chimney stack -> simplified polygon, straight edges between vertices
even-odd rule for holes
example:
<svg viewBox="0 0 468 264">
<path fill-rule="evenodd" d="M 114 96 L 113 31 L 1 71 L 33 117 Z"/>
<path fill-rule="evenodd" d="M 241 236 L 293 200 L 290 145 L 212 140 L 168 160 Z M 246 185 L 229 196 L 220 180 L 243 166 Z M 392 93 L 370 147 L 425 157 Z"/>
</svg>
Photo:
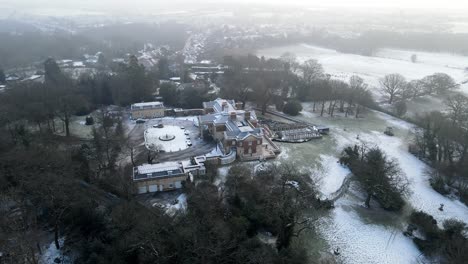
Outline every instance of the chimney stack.
<svg viewBox="0 0 468 264">
<path fill-rule="evenodd" d="M 227 102 L 222 102 L 222 111 L 225 111 L 226 105 L 227 107 Z"/>
<path fill-rule="evenodd" d="M 251 115 L 250 111 L 245 111 L 245 115 L 244 116 L 246 121 L 249 121 L 251 117 Z"/>
<path fill-rule="evenodd" d="M 236 112 L 231 112 L 230 115 L 231 120 L 236 120 L 237 119 L 237 115 Z"/>
</svg>

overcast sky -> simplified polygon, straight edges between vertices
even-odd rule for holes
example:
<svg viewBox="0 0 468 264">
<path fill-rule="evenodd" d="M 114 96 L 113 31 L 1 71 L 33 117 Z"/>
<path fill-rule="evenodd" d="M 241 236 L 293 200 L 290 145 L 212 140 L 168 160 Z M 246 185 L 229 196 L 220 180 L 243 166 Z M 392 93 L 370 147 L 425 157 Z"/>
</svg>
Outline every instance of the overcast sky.
<svg viewBox="0 0 468 264">
<path fill-rule="evenodd" d="M 310 7 L 319 6 L 332 6 L 355 7 L 363 6 L 382 7 L 388 7 L 404 9 L 409 8 L 435 8 L 460 9 L 468 9 L 468 0 L 0 0 L 0 7 L 27 8 L 27 7 L 38 8 L 74 8 L 78 9 L 83 8 L 102 8 L 106 6 L 113 8 L 117 7 L 124 8 L 131 8 L 137 5 L 140 7 L 155 8 L 162 5 L 175 8 L 183 8 L 179 2 L 185 2 L 193 4 L 198 3 L 213 3 L 217 4 L 224 3 L 260 4 L 281 5 L 306 5 Z"/>
</svg>

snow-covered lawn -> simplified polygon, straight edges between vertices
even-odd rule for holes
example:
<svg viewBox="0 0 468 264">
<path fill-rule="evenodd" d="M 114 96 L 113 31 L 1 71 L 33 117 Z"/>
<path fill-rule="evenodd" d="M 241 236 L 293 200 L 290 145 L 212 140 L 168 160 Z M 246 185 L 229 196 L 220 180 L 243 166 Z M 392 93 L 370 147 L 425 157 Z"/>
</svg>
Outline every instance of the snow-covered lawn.
<svg viewBox="0 0 468 264">
<path fill-rule="evenodd" d="M 319 140 L 301 144 L 280 144 L 283 153 L 276 162 L 293 162 L 299 169 L 311 171 L 311 175 L 316 176 L 319 171 L 319 191 L 326 197 L 332 195 L 341 185 L 350 171 L 336 162 L 343 148 L 348 145 L 365 143 L 369 146 L 378 146 L 384 150 L 388 157 L 397 159 L 402 170 L 411 182 L 411 193 L 407 198 L 409 207 L 429 213 L 441 224 L 446 219 L 455 218 L 468 223 L 468 207 L 457 200 L 452 200 L 434 191 L 429 184 L 429 179 L 426 173 L 428 166 L 408 152 L 408 144 L 412 137 L 413 125 L 406 122 L 382 113 L 371 111 L 365 118 L 321 117 L 311 111 L 311 105 L 303 104 L 304 110 L 298 118 L 312 123 L 326 125 L 331 128 L 330 135 Z M 422 260 L 421 253 L 410 239 L 401 234 L 406 227 L 406 218 L 410 210 L 405 210 L 401 213 L 385 212 L 376 205 L 369 209 L 363 207 L 364 198 L 354 182 L 351 182 L 350 190 L 335 203 L 335 209 L 331 211 L 329 215 L 321 220 L 317 230 L 326 241 L 331 249 L 340 248 L 339 260 L 344 263 L 415 263 Z M 383 132 L 388 125 L 394 127 L 395 137 L 386 136 Z M 444 211 L 438 211 L 439 205 L 444 203 Z M 311 236 L 311 240 L 317 239 Z"/>
<path fill-rule="evenodd" d="M 443 53 L 436 53 L 416 51 L 392 49 L 382 49 L 376 53 L 373 57 L 342 53 L 332 49 L 323 48 L 306 44 L 296 45 L 258 50 L 257 55 L 266 57 L 277 58 L 286 52 L 292 52 L 297 56 L 299 63 L 311 59 L 315 59 L 322 64 L 326 73 L 331 74 L 333 78 L 340 79 L 348 81 L 350 76 L 354 75 L 358 75 L 364 79 L 374 90 L 377 96 L 376 88 L 379 87 L 379 79 L 388 74 L 399 73 L 406 77 L 408 80 L 419 79 L 437 72 L 445 73 L 453 77 L 456 81 L 460 83 L 468 79 L 467 73 L 463 71 L 468 65 L 468 57 L 459 55 Z M 468 83 L 461 86 L 461 91 L 468 94 Z M 412 54 L 416 54 L 418 59 L 416 63 L 412 63 L 410 59 Z"/>
<path fill-rule="evenodd" d="M 331 213 L 330 218 L 323 219 L 319 225 L 320 232 L 330 245 L 332 250 L 339 249 L 340 255 L 336 257 L 343 263 L 354 263 L 358 264 L 365 263 L 373 263 L 377 264 L 388 263 L 417 263 L 417 260 L 424 260 L 412 240 L 404 236 L 401 230 L 392 226 L 386 226 L 379 223 L 374 223 L 363 217 L 355 211 L 356 201 L 350 201 L 346 195 L 344 199 L 340 199 L 335 205 L 336 207 Z"/>
<path fill-rule="evenodd" d="M 350 173 L 349 169 L 339 164 L 338 158 L 331 155 L 320 155 L 320 168 L 317 168 L 316 170 L 318 174 L 318 179 L 320 187 L 320 191 L 322 195 L 326 198 L 333 198 L 329 196 L 337 192 L 343 184 L 345 179 Z"/>
<path fill-rule="evenodd" d="M 163 151 L 170 152 L 174 152 L 186 149 L 189 147 L 186 142 L 187 142 L 187 136 L 184 134 L 185 130 L 178 126 L 164 125 L 164 128 L 148 128 L 145 132 L 145 140 L 147 148 L 152 148 L 155 146 L 160 146 Z M 165 137 L 166 135 L 171 136 L 175 136 L 174 140 L 167 141 L 161 140 L 160 137 Z"/>
<path fill-rule="evenodd" d="M 417 210 L 421 210 L 433 216 L 438 222 L 441 228 L 443 221 L 451 218 L 455 218 L 468 224 L 468 208 L 458 200 L 452 200 L 438 193 L 430 187 L 429 178 L 426 172 L 429 168 L 427 165 L 408 152 L 407 144 L 402 139 L 395 137 L 389 137 L 379 132 L 373 131 L 371 133 L 361 135 L 361 140 L 365 142 L 370 142 L 376 144 L 382 148 L 388 156 L 397 159 L 402 170 L 411 182 L 410 188 L 412 192 L 408 198 L 408 201 L 413 208 Z M 438 210 L 440 204 L 444 204 L 444 211 Z"/>
</svg>

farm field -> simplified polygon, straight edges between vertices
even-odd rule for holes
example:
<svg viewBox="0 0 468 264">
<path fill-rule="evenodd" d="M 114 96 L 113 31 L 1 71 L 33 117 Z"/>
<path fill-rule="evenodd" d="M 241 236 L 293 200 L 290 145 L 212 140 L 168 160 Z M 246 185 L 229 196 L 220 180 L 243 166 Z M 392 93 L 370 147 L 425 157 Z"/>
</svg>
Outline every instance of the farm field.
<svg viewBox="0 0 468 264">
<path fill-rule="evenodd" d="M 434 73 L 445 73 L 453 77 L 458 83 L 462 83 L 468 80 L 468 72 L 465 70 L 468 66 L 468 57 L 455 54 L 392 49 L 388 48 L 378 50 L 373 57 L 353 54 L 342 53 L 335 50 L 306 44 L 302 44 L 264 49 L 257 51 L 257 55 L 272 58 L 277 58 L 286 52 L 290 52 L 296 55 L 298 62 L 303 62 L 309 59 L 316 59 L 319 63 L 323 65 L 325 72 L 334 78 L 348 81 L 350 76 L 357 75 L 363 78 L 370 86 L 376 96 L 380 95 L 378 91 L 379 83 L 379 79 L 388 74 L 397 73 L 401 74 L 406 77 L 408 81 L 425 77 Z M 468 95 L 468 83 L 461 84 L 460 91 Z M 411 62 L 411 57 L 414 53 L 417 57 L 417 63 Z"/>
</svg>

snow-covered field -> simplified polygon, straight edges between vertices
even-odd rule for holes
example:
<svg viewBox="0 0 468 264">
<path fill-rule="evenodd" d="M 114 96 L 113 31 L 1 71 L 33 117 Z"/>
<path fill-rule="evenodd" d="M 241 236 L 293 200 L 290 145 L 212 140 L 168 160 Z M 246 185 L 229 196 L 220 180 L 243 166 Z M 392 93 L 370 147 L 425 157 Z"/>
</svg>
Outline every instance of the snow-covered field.
<svg viewBox="0 0 468 264">
<path fill-rule="evenodd" d="M 407 151 L 413 125 L 382 113 L 370 112 L 367 117 L 358 119 L 339 117 L 331 118 L 327 117 L 321 118 L 316 114 L 312 112 L 310 104 L 304 104 L 304 110 L 299 118 L 314 123 L 326 125 L 331 127 L 331 134 L 322 139 L 301 144 L 280 144 L 282 150 L 285 155 L 280 156 L 279 162 L 291 162 L 304 171 L 311 171 L 314 178 L 319 170 L 319 190 L 325 196 L 329 196 L 340 188 L 349 171 L 336 162 L 343 148 L 348 145 L 363 143 L 381 147 L 389 157 L 397 160 L 402 170 L 411 183 L 410 187 L 411 193 L 407 198 L 408 206 L 402 213 L 387 212 L 379 209 L 376 203 L 371 209 L 363 208 L 364 198 L 355 182 L 351 182 L 350 189 L 335 204 L 335 208 L 326 217 L 321 220 L 317 231 L 326 241 L 330 251 L 339 248 L 341 254 L 337 257 L 341 263 L 417 263 L 424 260 L 420 252 L 411 240 L 401 234 L 407 225 L 406 218 L 411 209 L 421 210 L 430 214 L 441 224 L 446 219 L 455 218 L 468 223 L 468 207 L 457 200 L 452 200 L 436 192 L 431 188 L 426 171 L 429 167 Z M 388 126 L 394 127 L 396 137 L 390 137 L 383 134 L 384 129 Z M 438 211 L 440 204 L 444 204 L 444 211 Z M 312 241 L 317 238 L 311 237 Z"/>
<path fill-rule="evenodd" d="M 419 79 L 437 72 L 445 73 L 451 76 L 459 83 L 468 80 L 468 75 L 464 70 L 468 65 L 468 57 L 454 54 L 392 49 L 380 49 L 373 57 L 342 53 L 332 49 L 323 48 L 306 44 L 295 45 L 258 50 L 257 55 L 273 58 L 277 58 L 286 52 L 291 52 L 295 54 L 300 63 L 309 59 L 315 59 L 322 64 L 326 73 L 331 74 L 333 78 L 340 79 L 348 81 L 350 76 L 355 75 L 359 75 L 373 88 L 379 87 L 379 79 L 388 74 L 399 73 L 406 77 L 409 80 Z M 461 91 L 468 94 L 468 83 L 461 86 Z M 417 63 L 412 63 L 410 59 L 413 54 L 417 54 Z"/>
<path fill-rule="evenodd" d="M 155 146 L 160 146 L 163 151 L 170 152 L 174 152 L 183 150 L 189 147 L 186 142 L 187 140 L 185 133 L 185 130 L 178 126 L 165 125 L 163 128 L 148 128 L 145 132 L 145 139 L 146 145 L 149 149 Z M 167 135 L 170 136 L 175 136 L 174 140 L 166 141 L 159 139 Z"/>
</svg>

